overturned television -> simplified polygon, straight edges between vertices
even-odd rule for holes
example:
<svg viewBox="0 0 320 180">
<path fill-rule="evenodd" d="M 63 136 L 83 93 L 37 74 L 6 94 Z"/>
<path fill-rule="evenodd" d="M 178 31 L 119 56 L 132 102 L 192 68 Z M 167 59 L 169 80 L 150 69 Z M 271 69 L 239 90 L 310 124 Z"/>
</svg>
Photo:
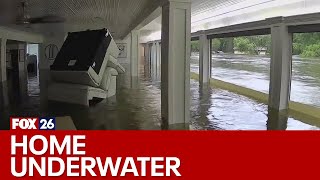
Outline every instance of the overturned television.
<svg viewBox="0 0 320 180">
<path fill-rule="evenodd" d="M 107 29 L 102 29 L 100 30 L 90 30 L 86 31 L 69 33 L 53 64 L 50 68 L 50 72 L 53 82 L 49 85 L 48 96 L 49 100 L 89 106 L 89 101 L 98 99 L 102 100 L 116 95 L 117 76 L 125 72 L 125 69 L 118 63 L 117 58 L 119 54 L 119 50 L 111 35 Z"/>
</svg>

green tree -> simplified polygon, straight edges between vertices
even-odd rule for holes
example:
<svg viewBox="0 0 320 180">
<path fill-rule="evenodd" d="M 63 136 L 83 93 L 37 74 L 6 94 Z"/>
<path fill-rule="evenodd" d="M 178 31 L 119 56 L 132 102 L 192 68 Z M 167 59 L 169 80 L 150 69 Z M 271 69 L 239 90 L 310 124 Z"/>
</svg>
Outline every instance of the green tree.
<svg viewBox="0 0 320 180">
<path fill-rule="evenodd" d="M 221 43 L 220 39 L 213 39 L 212 42 L 212 50 L 215 51 L 221 51 Z"/>
<path fill-rule="evenodd" d="M 302 57 L 320 57 L 320 43 L 318 44 L 313 44 L 308 46 L 303 50 Z"/>
<path fill-rule="evenodd" d="M 260 36 L 255 36 L 239 37 L 235 38 L 235 47 L 238 51 L 243 52 L 249 54 L 258 54 L 258 48 L 262 48 L 267 50 L 267 53 L 270 53 L 271 47 L 271 36 L 269 35 L 258 35 Z"/>
<path fill-rule="evenodd" d="M 234 40 L 235 47 L 238 51 L 250 54 L 256 54 L 256 49 L 257 47 L 255 43 L 254 45 L 253 39 L 250 39 L 246 37 L 238 37 L 234 39 Z"/>
<path fill-rule="evenodd" d="M 307 58 L 310 57 L 320 57 L 320 33 L 295 33 L 293 37 L 293 55 L 300 55 Z M 240 37 L 234 38 L 234 45 L 237 50 L 244 53 L 251 54 L 258 54 L 258 48 L 262 48 L 267 50 L 267 54 L 271 52 L 271 35 L 257 35 L 259 36 L 254 36 Z M 228 42 L 230 45 L 230 39 L 226 38 L 217 38 L 212 40 L 212 49 L 215 51 L 220 51 L 227 52 L 228 46 Z M 192 52 L 199 52 L 199 41 L 191 41 L 191 48 Z"/>
<path fill-rule="evenodd" d="M 320 33 L 295 33 L 293 37 L 293 54 L 296 55 L 300 55 L 303 57 L 320 57 L 319 48 L 320 50 Z"/>
<path fill-rule="evenodd" d="M 200 41 L 191 41 L 191 52 L 199 52 L 200 47 L 199 42 Z"/>
</svg>

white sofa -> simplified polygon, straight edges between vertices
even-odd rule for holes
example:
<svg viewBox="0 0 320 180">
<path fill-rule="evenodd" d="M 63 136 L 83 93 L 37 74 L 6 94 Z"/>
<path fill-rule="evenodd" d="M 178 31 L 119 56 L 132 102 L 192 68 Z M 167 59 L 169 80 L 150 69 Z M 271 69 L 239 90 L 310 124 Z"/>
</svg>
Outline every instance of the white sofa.
<svg viewBox="0 0 320 180">
<path fill-rule="evenodd" d="M 89 101 L 97 98 L 100 99 L 105 99 L 116 95 L 117 77 L 119 73 L 124 73 L 125 69 L 120 65 L 116 59 L 119 53 L 119 49 L 106 28 L 102 30 L 86 31 L 82 32 L 70 33 L 69 34 L 64 44 L 59 52 L 55 61 L 51 68 L 50 74 L 53 81 L 49 86 L 48 91 L 48 96 L 49 100 L 89 106 Z M 80 52 L 71 48 L 79 48 Z M 100 69 L 96 67 L 100 65 Z M 93 45 L 96 48 L 92 48 Z"/>
</svg>

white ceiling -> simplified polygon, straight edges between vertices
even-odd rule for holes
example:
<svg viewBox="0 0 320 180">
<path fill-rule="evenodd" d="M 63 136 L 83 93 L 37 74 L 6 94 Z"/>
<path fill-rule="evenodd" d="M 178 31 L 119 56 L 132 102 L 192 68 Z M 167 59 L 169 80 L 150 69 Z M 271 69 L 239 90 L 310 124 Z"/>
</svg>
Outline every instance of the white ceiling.
<svg viewBox="0 0 320 180">
<path fill-rule="evenodd" d="M 275 17 L 280 16 L 291 16 L 301 14 L 307 14 L 312 13 L 319 12 L 320 6 L 320 0 L 191 0 L 192 4 L 191 31 L 193 32 L 227 26 L 243 23 L 256 21 L 263 20 L 267 18 Z M 148 41 L 159 40 L 161 37 L 161 24 L 159 21 L 155 21 L 146 26 L 148 33 L 144 33 L 145 36 L 141 37 L 142 42 Z M 153 28 L 160 26 L 157 31 Z"/>
<path fill-rule="evenodd" d="M 66 23 L 62 24 L 38 25 L 24 26 L 10 26 L 12 27 L 25 30 L 46 33 L 53 33 L 49 31 L 65 32 L 107 27 L 113 32 L 115 37 L 121 37 L 125 36 L 131 26 L 132 23 L 138 19 L 141 14 L 154 4 L 158 4 L 162 0 L 27 0 L 28 4 L 27 11 L 31 17 L 37 17 L 50 14 L 51 15 L 58 15 L 66 18 Z M 202 13 L 213 11 L 218 8 L 228 6 L 232 4 L 238 3 L 245 0 L 192 0 L 192 17 L 202 16 Z M 153 30 L 161 28 L 161 19 L 157 18 L 156 21 L 144 28 L 146 30 Z M 8 1 L 22 1 L 20 0 L 5 0 Z"/>
<path fill-rule="evenodd" d="M 217 9 L 224 8 L 242 2 L 247 0 L 191 0 L 192 4 L 192 19 L 203 19 L 203 15 L 208 13 L 216 11 Z M 159 30 L 161 27 L 161 17 L 159 17 L 144 27 L 143 28 L 142 30 L 149 30 L 147 31 L 154 30 Z"/>
<path fill-rule="evenodd" d="M 28 14 L 32 17 L 37 17 L 50 14 L 51 15 L 58 15 L 66 18 L 66 23 L 54 25 L 33 25 L 27 29 L 30 31 L 38 31 L 43 32 L 51 30 L 54 28 L 54 30 L 59 31 L 63 28 L 63 31 L 74 31 L 95 28 L 101 28 L 106 27 L 116 34 L 113 36 L 124 36 L 131 24 L 149 7 L 153 4 L 158 2 L 158 0 L 27 0 L 28 4 L 27 9 Z"/>
<path fill-rule="evenodd" d="M 232 1 L 230 0 L 214 6 L 208 4 L 207 8 L 194 8 L 192 16 L 192 31 L 194 32 L 200 30 L 210 29 L 219 27 L 232 25 L 241 23 L 257 21 L 279 16 L 289 16 L 319 12 L 320 2 L 319 0 L 234 0 Z M 209 1 L 207 0 L 196 0 L 196 2 L 205 1 Z"/>
<path fill-rule="evenodd" d="M 201 15 L 202 13 L 212 11 L 221 8 L 227 7 L 231 5 L 233 5 L 244 1 L 246 0 L 191 0 L 192 2 L 192 16 L 194 17 L 198 15 Z"/>
<path fill-rule="evenodd" d="M 245 0 L 191 0 L 192 4 L 191 11 L 192 15 L 192 21 L 202 20 L 205 17 L 218 10 L 222 8 L 225 8 L 229 6 L 236 5 L 242 2 L 247 1 Z M 161 34 L 162 33 L 156 32 L 161 30 L 161 16 L 149 23 L 149 24 L 142 28 L 141 38 L 141 42 L 145 42 L 155 40 L 161 38 Z"/>
<path fill-rule="evenodd" d="M 114 32 L 113 37 L 124 37 L 137 23 L 142 18 L 146 18 L 145 14 L 147 14 L 150 9 L 161 2 L 161 0 L 27 0 L 28 4 L 27 12 L 32 17 L 36 17 L 50 14 L 51 15 L 58 15 L 66 18 L 66 23 L 45 25 L 33 25 L 27 28 L 19 26 L 12 26 L 15 28 L 21 28 L 28 31 L 47 33 L 48 32 L 52 33 L 75 31 L 90 29 L 107 28 Z M 192 0 L 192 30 L 196 31 L 200 29 L 212 28 L 215 26 L 229 25 L 235 22 L 232 20 L 251 20 L 255 18 L 261 18 L 271 16 L 268 14 L 276 14 L 275 12 L 276 8 L 268 8 L 271 9 L 267 11 L 261 10 L 254 14 L 248 14 L 249 9 L 244 6 L 250 7 L 250 3 L 271 3 L 275 4 L 286 1 L 290 2 L 297 1 L 303 1 L 311 6 L 320 1 L 320 0 Z M 152 31 L 161 30 L 161 17 L 156 19 L 145 27 L 143 29 L 150 34 Z M 1 2 L 4 1 L 22 1 L 20 0 L 0 0 Z M 251 7 L 253 12 L 257 7 Z M 284 12 L 282 11 L 278 10 L 278 14 Z M 0 5 L 0 14 L 1 12 L 1 3 Z M 264 6 L 266 4 L 261 4 L 260 6 Z M 301 6 L 299 3 L 297 6 Z"/>
</svg>

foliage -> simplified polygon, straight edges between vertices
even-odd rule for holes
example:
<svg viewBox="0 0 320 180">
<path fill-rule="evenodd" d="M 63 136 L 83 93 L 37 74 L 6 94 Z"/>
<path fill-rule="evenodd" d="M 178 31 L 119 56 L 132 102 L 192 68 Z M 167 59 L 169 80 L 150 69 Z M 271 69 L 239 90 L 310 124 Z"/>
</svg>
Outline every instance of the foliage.
<svg viewBox="0 0 320 180">
<path fill-rule="evenodd" d="M 235 50 L 248 54 L 258 54 L 258 48 L 266 48 L 268 52 L 270 52 L 271 42 L 271 37 L 269 36 L 252 36 L 248 37 L 244 37 L 230 38 L 226 38 L 214 39 L 212 42 L 212 46 L 214 51 L 218 51 L 229 52 Z M 230 47 L 230 42 L 234 45 L 231 45 L 234 47 Z M 233 49 L 233 50 L 230 50 L 230 48 Z"/>
<path fill-rule="evenodd" d="M 213 51 L 230 52 L 230 43 L 233 43 L 234 49 L 243 53 L 250 54 L 255 54 L 255 55 L 259 54 L 258 49 L 262 48 L 266 50 L 269 55 L 271 51 L 271 35 L 259 35 L 257 36 L 251 36 L 231 38 L 217 38 L 212 40 L 212 47 Z M 296 33 L 293 37 L 293 55 L 300 55 L 303 57 L 320 57 L 320 33 Z M 192 52 L 199 52 L 199 41 L 191 41 L 191 48 Z"/>
<path fill-rule="evenodd" d="M 303 57 L 320 57 L 320 33 L 295 33 L 293 37 L 293 54 L 296 55 L 300 55 Z"/>
<path fill-rule="evenodd" d="M 320 57 L 320 42 L 319 44 L 315 44 L 307 46 L 306 47 L 303 51 L 302 56 L 303 57 Z"/>
<path fill-rule="evenodd" d="M 255 52 L 256 45 L 247 38 L 243 37 L 238 37 L 240 38 L 235 38 L 234 43 L 235 47 L 238 51 L 246 53 L 253 54 L 254 50 Z"/>
<path fill-rule="evenodd" d="M 200 50 L 199 45 L 199 41 L 191 41 L 191 52 L 199 52 L 199 48 Z"/>
<path fill-rule="evenodd" d="M 213 39 L 212 42 L 212 49 L 215 51 L 219 51 L 221 46 L 221 41 L 218 39 Z"/>
<path fill-rule="evenodd" d="M 271 36 L 269 35 L 260 35 L 262 36 L 257 36 L 239 37 L 235 38 L 235 49 L 236 49 L 241 52 L 249 54 L 253 54 L 258 55 L 259 53 L 259 49 L 264 49 L 268 52 L 266 53 L 270 53 L 271 47 Z"/>
</svg>

